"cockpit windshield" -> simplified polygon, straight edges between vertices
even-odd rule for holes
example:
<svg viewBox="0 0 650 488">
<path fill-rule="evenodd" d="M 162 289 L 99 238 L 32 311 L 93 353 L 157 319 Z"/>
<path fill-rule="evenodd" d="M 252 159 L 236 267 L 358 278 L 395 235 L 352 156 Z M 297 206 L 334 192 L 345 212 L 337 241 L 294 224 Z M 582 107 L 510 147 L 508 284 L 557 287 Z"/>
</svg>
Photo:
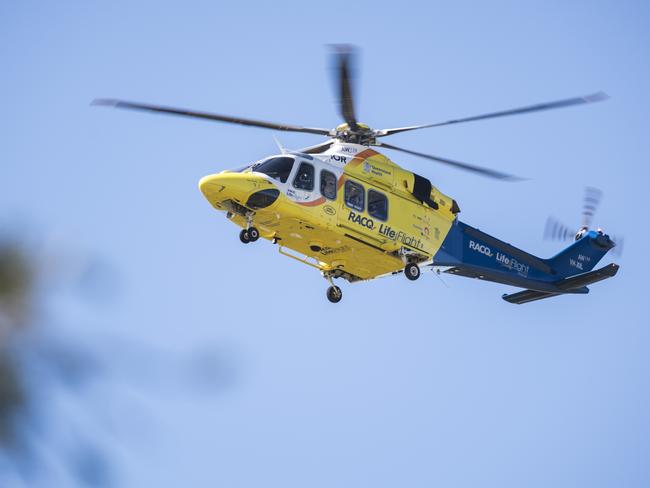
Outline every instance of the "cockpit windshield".
<svg viewBox="0 0 650 488">
<path fill-rule="evenodd" d="M 259 172 L 267 175 L 274 179 L 278 180 L 285 184 L 291 172 L 294 162 L 294 158 L 285 156 L 278 156 L 267 160 L 252 168 L 254 172 Z"/>
</svg>

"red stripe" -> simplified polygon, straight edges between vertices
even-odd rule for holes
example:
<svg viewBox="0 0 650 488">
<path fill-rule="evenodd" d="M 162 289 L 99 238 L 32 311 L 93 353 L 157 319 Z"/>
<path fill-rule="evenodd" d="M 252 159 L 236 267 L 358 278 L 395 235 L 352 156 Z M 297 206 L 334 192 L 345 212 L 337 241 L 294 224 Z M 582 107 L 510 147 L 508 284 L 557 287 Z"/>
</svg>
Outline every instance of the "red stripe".
<svg viewBox="0 0 650 488">
<path fill-rule="evenodd" d="M 350 166 L 354 167 L 357 166 L 367 159 L 379 153 L 371 149 L 366 149 L 355 156 L 346 166 Z M 325 197 L 320 197 L 314 201 L 306 202 L 295 202 L 301 205 L 310 207 L 319 205 L 326 202 Z M 344 175 L 341 175 L 337 183 L 337 189 L 340 190 L 343 185 L 344 181 Z"/>
</svg>

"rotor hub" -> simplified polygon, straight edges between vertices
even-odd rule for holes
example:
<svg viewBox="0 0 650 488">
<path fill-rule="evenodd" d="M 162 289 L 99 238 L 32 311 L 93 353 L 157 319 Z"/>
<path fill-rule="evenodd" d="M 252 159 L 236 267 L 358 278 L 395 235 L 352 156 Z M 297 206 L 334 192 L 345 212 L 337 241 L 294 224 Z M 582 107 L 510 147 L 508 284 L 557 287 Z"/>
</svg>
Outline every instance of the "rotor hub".
<svg viewBox="0 0 650 488">
<path fill-rule="evenodd" d="M 332 136 L 340 141 L 348 143 L 353 143 L 370 146 L 376 143 L 376 131 L 372 129 L 366 124 L 357 122 L 356 125 L 357 125 L 356 129 L 352 129 L 348 123 L 341 124 L 332 130 Z"/>
</svg>

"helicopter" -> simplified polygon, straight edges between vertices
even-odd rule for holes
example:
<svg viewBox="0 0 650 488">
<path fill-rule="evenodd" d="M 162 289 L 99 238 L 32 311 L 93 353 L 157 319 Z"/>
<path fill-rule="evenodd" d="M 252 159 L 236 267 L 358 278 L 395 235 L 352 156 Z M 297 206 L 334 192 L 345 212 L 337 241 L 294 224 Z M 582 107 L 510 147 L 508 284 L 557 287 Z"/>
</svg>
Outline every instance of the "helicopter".
<svg viewBox="0 0 650 488">
<path fill-rule="evenodd" d="M 223 171 L 200 178 L 199 189 L 214 209 L 225 213 L 227 218 L 240 228 L 239 239 L 245 244 L 256 242 L 260 237 L 277 245 L 280 253 L 318 270 L 329 283 L 325 296 L 333 304 L 342 300 L 342 289 L 333 282 L 340 279 L 353 283 L 399 274 L 412 281 L 418 280 L 424 267 L 442 273 L 495 282 L 524 289 L 501 297 L 509 303 L 521 304 L 565 294 L 585 294 L 589 292 L 587 285 L 615 276 L 620 266 L 613 263 L 595 270 L 595 266 L 616 244 L 607 234 L 584 225 L 578 232 L 573 243 L 550 259 L 540 258 L 459 220 L 460 207 L 456 201 L 433 186 L 430 180 L 395 163 L 375 148 L 392 150 L 423 158 L 494 179 L 514 181 L 521 178 L 500 171 L 395 146 L 384 142 L 383 138 L 397 133 L 599 102 L 608 98 L 604 92 L 430 124 L 383 129 L 373 129 L 357 120 L 352 85 L 355 51 L 351 46 L 335 46 L 333 57 L 339 109 L 344 122 L 333 129 L 308 127 L 115 99 L 95 99 L 92 104 L 118 108 L 181 116 L 269 129 L 326 136 L 328 140 L 292 152 L 278 144 L 280 152 L 238 169 Z"/>
</svg>

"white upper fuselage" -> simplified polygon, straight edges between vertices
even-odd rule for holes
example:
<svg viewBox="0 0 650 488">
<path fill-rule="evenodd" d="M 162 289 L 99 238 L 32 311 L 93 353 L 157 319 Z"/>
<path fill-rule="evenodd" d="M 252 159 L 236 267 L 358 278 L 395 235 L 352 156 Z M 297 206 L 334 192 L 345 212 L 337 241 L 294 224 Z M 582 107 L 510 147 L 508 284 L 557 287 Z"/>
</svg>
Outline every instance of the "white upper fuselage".
<svg viewBox="0 0 650 488">
<path fill-rule="evenodd" d="M 358 154 L 369 147 L 361 145 L 336 141 L 325 151 L 318 154 L 307 154 L 288 151 L 283 154 L 269 156 L 259 161 L 253 165 L 252 172 L 258 174 L 274 184 L 284 194 L 290 199 L 297 202 L 308 202 L 316 200 L 322 196 L 320 189 L 321 183 L 322 171 L 326 170 L 334 174 L 338 182 L 341 178 L 346 165 Z M 256 172 L 255 167 L 274 158 L 289 157 L 294 159 L 294 163 L 290 173 L 284 182 L 265 174 Z M 313 190 L 305 190 L 296 187 L 295 181 L 302 163 L 313 166 L 314 170 Z"/>
</svg>

